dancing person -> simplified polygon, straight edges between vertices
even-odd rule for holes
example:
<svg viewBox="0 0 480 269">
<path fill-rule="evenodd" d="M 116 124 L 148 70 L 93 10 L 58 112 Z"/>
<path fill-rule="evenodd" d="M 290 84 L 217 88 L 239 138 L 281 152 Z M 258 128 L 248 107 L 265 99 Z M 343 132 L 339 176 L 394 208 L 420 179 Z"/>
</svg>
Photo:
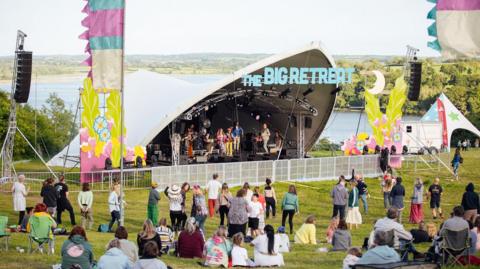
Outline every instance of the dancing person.
<svg viewBox="0 0 480 269">
<path fill-rule="evenodd" d="M 359 197 L 362 202 L 365 214 L 368 214 L 368 203 L 367 198 L 371 197 L 370 196 L 368 191 L 368 187 L 364 180 L 363 176 L 360 174 L 355 174 L 355 181 L 357 182 L 357 186 Z"/>
<path fill-rule="evenodd" d="M 404 209 L 404 205 L 405 189 L 403 185 L 400 183 L 402 183 L 402 179 L 401 177 L 397 177 L 396 179 L 396 183 L 392 189 L 390 193 L 390 195 L 392 203 L 392 207 L 398 208 L 397 221 L 402 224 L 402 213 Z"/>
<path fill-rule="evenodd" d="M 219 193 L 222 187 L 222 183 L 219 182 L 217 173 L 213 174 L 212 179 L 208 181 L 206 186 L 205 187 L 206 191 L 208 194 L 208 203 L 209 215 L 212 219 L 213 215 L 214 217 L 216 205 L 218 199 Z"/>
<path fill-rule="evenodd" d="M 251 201 L 249 204 L 249 209 L 250 207 L 249 213 L 248 224 L 248 228 L 250 228 L 250 233 L 252 237 L 256 237 L 260 234 L 259 225 L 259 219 L 261 214 L 262 216 L 263 212 L 263 207 L 261 203 L 258 200 L 259 197 L 257 193 L 254 193 Z"/>
<path fill-rule="evenodd" d="M 362 256 L 356 263 L 356 265 L 386 264 L 400 262 L 400 256 L 393 248 L 389 247 L 388 242 L 388 235 L 386 231 L 376 231 L 374 235 L 374 247 L 370 249 L 364 254 Z"/>
<path fill-rule="evenodd" d="M 146 219 L 143 224 L 143 228 L 141 232 L 137 235 L 137 239 L 138 251 L 139 256 L 141 256 L 144 252 L 144 248 L 146 243 L 152 241 L 156 243 L 159 249 L 162 249 L 162 245 L 160 237 L 156 231 L 154 226 L 150 219 Z M 161 256 L 161 252 L 158 252 L 158 256 Z"/>
<path fill-rule="evenodd" d="M 311 244 L 315 245 L 317 244 L 316 237 L 316 230 L 315 223 L 316 225 L 316 220 L 315 216 L 311 215 L 309 215 L 306 219 L 304 223 L 302 225 L 299 230 L 296 231 L 294 238 L 295 243 L 300 244 Z"/>
<path fill-rule="evenodd" d="M 54 186 L 54 179 L 52 178 L 48 178 L 44 183 L 42 187 L 41 192 L 40 194 L 43 199 L 43 203 L 47 205 L 47 211 L 50 215 L 55 216 L 57 207 L 57 202 L 58 196 L 56 190 Z"/>
<path fill-rule="evenodd" d="M 340 219 L 344 219 L 345 217 L 345 208 L 347 203 L 348 197 L 348 192 L 345 186 L 346 180 L 345 182 L 345 177 L 341 174 L 337 183 L 331 192 L 331 196 L 333 200 L 333 211 L 332 218 L 335 217 L 339 217 Z"/>
<path fill-rule="evenodd" d="M 344 251 L 348 250 L 351 246 L 352 242 L 351 234 L 348 230 L 347 224 L 344 219 L 340 219 L 339 222 L 338 227 L 335 231 L 332 238 L 332 247 L 333 245 L 332 251 Z"/>
<path fill-rule="evenodd" d="M 460 153 L 460 149 L 458 147 L 455 152 L 454 156 L 451 162 L 454 174 L 455 179 L 458 180 L 459 177 L 458 172 L 459 168 L 461 163 L 463 163 L 463 159 Z"/>
<path fill-rule="evenodd" d="M 239 153 L 240 151 L 241 139 L 243 136 L 244 132 L 242 127 L 240 127 L 238 120 L 236 123 L 235 121 L 235 126 L 232 133 L 233 139 L 233 148 L 235 152 Z"/>
<path fill-rule="evenodd" d="M 196 229 L 196 223 L 195 218 L 191 217 L 187 221 L 185 229 L 179 235 L 177 243 L 177 255 L 182 258 L 203 258 L 204 239 L 202 233 Z"/>
<path fill-rule="evenodd" d="M 475 192 L 473 183 L 469 182 L 466 187 L 465 192 L 463 195 L 461 205 L 465 211 L 464 215 L 464 219 L 473 223 L 475 220 L 477 216 L 480 211 L 479 198 L 478 194 Z"/>
<path fill-rule="evenodd" d="M 109 195 L 108 199 L 109 209 L 111 217 L 108 230 L 110 231 L 108 232 L 113 232 L 112 228 L 115 222 L 117 222 L 117 229 L 120 224 L 120 204 L 119 189 L 115 187 L 119 185 L 120 184 L 114 184 L 112 190 Z"/>
<path fill-rule="evenodd" d="M 123 226 L 120 226 L 116 229 L 115 234 L 115 239 L 112 240 L 118 240 L 119 242 L 119 246 L 118 248 L 128 257 L 130 266 L 133 267 L 133 264 L 137 261 L 139 256 L 138 254 L 138 250 L 137 245 L 133 242 L 128 240 L 128 233 L 127 229 Z"/>
<path fill-rule="evenodd" d="M 14 211 L 19 212 L 18 225 L 22 225 L 21 224 L 24 218 L 26 209 L 26 197 L 28 194 L 30 188 L 25 186 L 24 182 L 26 177 L 22 174 L 18 176 L 17 181 L 13 183 L 11 190 L 13 197 L 13 203 Z"/>
<path fill-rule="evenodd" d="M 253 195 L 253 192 L 250 188 L 250 186 L 248 182 L 245 182 L 243 186 L 243 188 L 245 191 L 245 198 L 247 202 L 250 202 Z"/>
<path fill-rule="evenodd" d="M 204 263 L 205 266 L 220 266 L 228 269 L 229 259 L 231 255 L 232 247 L 233 247 L 231 241 L 227 239 L 227 232 L 226 227 L 220 226 L 212 237 L 205 242 L 204 251 L 205 262 Z"/>
<path fill-rule="evenodd" d="M 151 222 L 156 224 L 158 221 L 158 203 L 160 199 L 160 195 L 157 189 L 158 185 L 157 181 L 152 181 L 151 184 L 151 188 L 149 193 L 147 209 L 147 218 L 151 220 Z"/>
<path fill-rule="evenodd" d="M 291 235 L 293 232 L 293 220 L 294 214 L 298 214 L 299 212 L 299 203 L 296 189 L 295 185 L 290 185 L 288 189 L 288 190 L 287 194 L 286 192 L 283 198 L 281 208 L 282 206 L 282 226 L 286 227 L 285 226 L 286 219 L 288 215 L 288 217 L 290 232 Z"/>
<path fill-rule="evenodd" d="M 136 261 L 133 267 L 133 269 L 151 269 L 149 268 L 158 269 L 166 269 L 168 268 L 165 263 L 157 258 L 159 256 L 160 250 L 157 244 L 153 241 L 148 241 L 145 245 L 140 259 Z"/>
<path fill-rule="evenodd" d="M 232 237 L 233 245 L 231 253 L 232 263 L 232 267 L 255 267 L 255 263 L 248 257 L 248 253 L 247 251 L 243 246 L 244 241 L 244 237 L 242 233 L 237 233 Z"/>
<path fill-rule="evenodd" d="M 384 205 L 384 209 L 388 210 L 392 205 L 391 197 L 390 194 L 394 184 L 393 185 L 393 180 L 389 175 L 382 183 L 382 188 Z"/>
<path fill-rule="evenodd" d="M 263 147 L 265 151 L 265 153 L 269 153 L 268 146 L 269 139 L 271 134 L 266 123 L 264 123 L 263 126 L 261 133 L 262 143 L 263 141 Z"/>
<path fill-rule="evenodd" d="M 277 152 L 281 150 L 283 146 L 283 141 L 284 139 L 278 130 L 276 130 L 274 136 L 275 147 Z"/>
<path fill-rule="evenodd" d="M 339 218 L 335 217 L 333 217 L 330 222 L 328 227 L 327 228 L 326 235 L 326 239 L 327 243 L 331 244 L 332 242 L 333 235 L 336 230 L 338 227 L 339 222 Z"/>
<path fill-rule="evenodd" d="M 360 249 L 356 247 L 351 247 L 347 252 L 347 254 L 343 261 L 342 269 L 348 269 L 353 268 L 353 267 L 358 261 L 362 256 L 361 250 Z"/>
<path fill-rule="evenodd" d="M 196 222 L 203 233 L 205 233 L 205 229 L 204 224 L 206 220 L 208 213 L 208 211 L 206 206 L 205 197 L 201 188 L 199 185 L 194 185 L 193 190 L 193 200 L 191 216 L 195 218 Z"/>
<path fill-rule="evenodd" d="M 278 237 L 279 243 L 280 244 L 279 248 L 279 252 L 282 253 L 286 253 L 290 252 L 290 241 L 289 237 L 285 232 L 285 227 L 283 226 L 279 226 L 277 230 L 277 234 L 274 236 Z"/>
<path fill-rule="evenodd" d="M 101 256 L 97 264 L 97 269 L 130 269 L 131 267 L 128 257 L 120 249 L 120 243 L 118 239 L 114 239 L 108 243 L 107 250 L 105 254 Z"/>
<path fill-rule="evenodd" d="M 188 182 L 184 182 L 181 187 L 181 195 L 182 199 L 181 206 L 182 214 L 180 224 L 180 230 L 183 230 L 185 226 L 187 218 L 188 218 L 186 212 L 186 195 L 190 190 L 190 185 Z"/>
<path fill-rule="evenodd" d="M 76 225 L 75 221 L 75 217 L 73 208 L 68 198 L 69 194 L 69 191 L 68 186 L 65 182 L 65 178 L 62 174 L 59 178 L 59 182 L 54 185 L 55 188 L 58 196 L 57 205 L 57 224 L 61 224 L 62 222 L 61 218 L 63 211 L 67 210 L 69 213 L 71 225 L 74 226 Z"/>
<path fill-rule="evenodd" d="M 225 218 L 229 217 L 228 216 L 230 206 L 230 202 L 232 198 L 233 198 L 231 192 L 229 191 L 228 184 L 223 182 L 222 187 L 222 188 L 218 196 L 218 200 L 217 202 L 218 206 L 218 210 L 220 217 L 220 224 L 222 227 L 225 223 Z M 228 218 L 227 220 L 228 223 Z"/>
<path fill-rule="evenodd" d="M 268 219 L 270 215 L 270 210 L 272 213 L 272 217 L 275 218 L 276 212 L 276 204 L 277 200 L 274 187 L 272 186 L 272 182 L 270 178 L 266 178 L 266 184 L 264 188 L 264 194 L 266 205 L 266 218 Z"/>
<path fill-rule="evenodd" d="M 420 178 L 416 178 L 413 190 L 413 194 L 411 198 L 411 207 L 409 220 L 411 224 L 412 223 L 417 224 L 423 221 L 424 216 L 423 211 L 423 194 L 424 188 L 422 180 Z"/>
<path fill-rule="evenodd" d="M 245 198 L 245 189 L 239 189 L 236 194 L 236 196 L 231 199 L 229 212 L 228 215 L 228 232 L 229 236 L 233 235 L 240 232 L 245 236 L 246 234 L 246 227 L 248 220 L 248 213 L 249 209 L 248 204 Z"/>
<path fill-rule="evenodd" d="M 443 192 L 443 188 L 440 184 L 440 180 L 437 176 L 437 178 L 435 178 L 433 183 L 430 187 L 429 186 L 427 199 L 430 199 L 430 208 L 432 211 L 433 220 L 437 218 L 437 211 L 441 219 L 443 219 L 443 216 L 441 207 L 440 202 L 441 204 L 441 197 Z"/>
<path fill-rule="evenodd" d="M 348 207 L 346 219 L 346 222 L 349 226 L 351 230 L 353 227 L 358 228 L 358 224 L 362 224 L 362 218 L 361 214 L 359 210 L 359 191 L 357 187 L 357 182 L 353 179 L 350 183 L 351 187 L 351 190 L 349 194 L 348 201 Z"/>
<path fill-rule="evenodd" d="M 227 138 L 222 128 L 219 128 L 216 135 L 216 142 L 219 148 L 220 152 L 221 155 L 225 155 L 226 151 L 226 148 L 225 143 L 227 139 Z"/>
<path fill-rule="evenodd" d="M 411 229 L 410 232 L 412 235 L 413 239 L 413 243 L 420 243 L 427 242 L 431 242 L 432 239 L 430 237 L 426 229 L 424 221 L 420 221 L 417 229 Z"/>
<path fill-rule="evenodd" d="M 85 230 L 79 226 L 73 227 L 67 240 L 63 244 L 61 250 L 61 268 L 92 268 L 94 263 L 94 256 L 91 245 L 88 241 Z"/>
<path fill-rule="evenodd" d="M 172 247 L 173 247 L 174 239 L 174 233 L 171 228 L 167 226 L 167 222 L 166 218 L 161 218 L 159 222 L 159 226 L 155 229 L 160 238 L 162 247 L 160 250 L 162 253 L 167 254 Z"/>
<path fill-rule="evenodd" d="M 93 193 L 90 189 L 90 184 L 88 183 L 83 183 L 82 185 L 82 189 L 79 193 L 77 198 L 77 202 L 80 208 L 81 220 L 81 224 L 82 228 L 86 229 L 91 230 L 94 221 L 93 218 L 93 212 L 92 208 L 93 202 Z"/>
<path fill-rule="evenodd" d="M 175 232 L 179 231 L 181 226 L 182 214 L 183 214 L 182 209 L 182 203 L 183 199 L 182 197 L 181 190 L 178 186 L 174 184 L 171 188 L 167 187 L 164 191 L 165 196 L 166 195 L 169 200 L 169 205 L 171 224 L 172 227 Z"/>
<path fill-rule="evenodd" d="M 231 157 L 233 156 L 233 144 L 234 140 L 232 132 L 232 127 L 228 127 L 230 128 L 227 128 L 227 131 L 225 135 L 226 137 L 225 147 L 226 149 L 226 156 Z"/>
<path fill-rule="evenodd" d="M 255 238 L 251 243 L 254 247 L 254 259 L 255 265 L 259 267 L 282 266 L 284 265 L 284 261 L 283 256 L 279 251 L 279 246 L 280 246 L 278 238 L 275 237 L 274 228 L 270 225 L 266 225 L 264 229 L 264 234 L 261 235 Z"/>
</svg>

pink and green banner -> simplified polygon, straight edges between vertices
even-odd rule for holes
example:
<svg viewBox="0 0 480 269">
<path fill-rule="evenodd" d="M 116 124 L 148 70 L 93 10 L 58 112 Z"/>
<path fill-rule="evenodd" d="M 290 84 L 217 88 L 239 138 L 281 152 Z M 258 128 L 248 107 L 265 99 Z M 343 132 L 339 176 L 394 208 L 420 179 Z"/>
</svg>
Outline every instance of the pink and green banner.
<svg viewBox="0 0 480 269">
<path fill-rule="evenodd" d="M 88 76 L 92 79 L 93 87 L 96 91 L 103 92 L 109 92 L 113 90 L 120 90 L 121 86 L 123 58 L 124 30 L 124 16 L 125 0 L 88 0 L 87 4 L 82 11 L 88 16 L 82 21 L 82 25 L 88 29 L 79 37 L 88 41 L 85 51 L 90 56 L 83 62 L 91 68 Z"/>
<path fill-rule="evenodd" d="M 428 34 L 436 38 L 435 40 L 428 42 L 428 46 L 441 52 L 442 56 L 448 58 L 480 57 L 480 0 L 427 0 L 436 4 L 428 14 L 426 18 L 434 20 L 433 24 L 428 27 Z"/>
</svg>

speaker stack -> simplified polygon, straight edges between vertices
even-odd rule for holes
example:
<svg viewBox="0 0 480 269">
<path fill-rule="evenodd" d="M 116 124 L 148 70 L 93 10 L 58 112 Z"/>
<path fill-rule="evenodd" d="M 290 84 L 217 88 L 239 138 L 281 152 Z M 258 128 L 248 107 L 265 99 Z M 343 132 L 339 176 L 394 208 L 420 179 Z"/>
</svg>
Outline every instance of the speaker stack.
<svg viewBox="0 0 480 269">
<path fill-rule="evenodd" d="M 15 86 L 14 98 L 17 103 L 25 103 L 28 101 L 30 89 L 31 82 L 32 62 L 32 52 L 26 51 L 16 51 L 16 64 L 17 72 Z"/>
<path fill-rule="evenodd" d="M 410 75 L 409 82 L 408 99 L 411 101 L 418 101 L 419 99 L 421 83 L 422 63 L 420 62 L 410 62 Z"/>
</svg>

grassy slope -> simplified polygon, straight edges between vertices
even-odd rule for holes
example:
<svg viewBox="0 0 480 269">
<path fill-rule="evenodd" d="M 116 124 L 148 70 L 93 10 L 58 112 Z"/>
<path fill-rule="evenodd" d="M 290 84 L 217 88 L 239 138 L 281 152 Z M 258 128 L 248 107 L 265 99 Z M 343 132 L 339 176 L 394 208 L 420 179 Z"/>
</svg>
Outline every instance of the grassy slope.
<svg viewBox="0 0 480 269">
<path fill-rule="evenodd" d="M 317 215 L 317 239 L 323 241 L 319 246 L 294 246 L 293 252 L 285 254 L 286 268 L 340 268 L 345 253 L 318 253 L 314 251 L 319 247 L 327 247 L 324 241 L 324 233 L 329 221 L 331 210 L 331 201 L 329 197 L 329 192 L 334 183 L 330 181 L 320 182 L 298 183 L 301 214 L 295 217 L 295 227 L 298 228 L 305 217 L 311 213 Z M 33 255 L 20 254 L 15 251 L 15 247 L 27 248 L 26 234 L 13 234 L 9 252 L 0 251 L 1 268 L 51 268 L 49 265 L 60 262 L 59 250 L 65 237 L 57 237 L 56 248 L 56 255 L 50 256 L 37 254 Z M 443 200 L 444 210 L 449 213 L 453 206 L 459 202 L 466 182 L 471 181 L 479 183 L 478 178 L 480 171 L 477 166 L 480 160 L 479 152 L 471 151 L 464 155 L 465 162 L 460 173 L 462 178 L 460 183 L 443 180 L 442 184 L 445 190 L 445 195 Z M 352 231 L 354 245 L 360 246 L 364 238 L 369 232 L 374 221 L 384 215 L 383 204 L 380 187 L 377 178 L 367 180 L 372 197 L 369 201 L 370 205 L 370 215 L 364 215 L 364 224 L 357 230 Z M 126 212 L 126 226 L 130 233 L 130 239 L 135 240 L 136 234 L 140 229 L 146 214 L 147 191 L 131 191 L 126 194 L 128 205 Z M 415 176 L 420 176 L 425 180 L 431 182 L 433 175 L 438 175 L 443 179 L 448 178 L 446 170 L 417 172 L 407 171 L 413 169 L 404 169 L 398 172 L 403 176 L 408 193 L 412 193 L 412 183 Z M 109 216 L 107 204 L 107 193 L 95 193 L 94 209 L 95 227 L 100 223 L 107 223 Z M 106 243 L 112 238 L 112 234 L 105 234 L 89 231 L 87 235 L 92 243 L 96 260 L 103 254 Z M 17 216 L 12 210 L 12 202 L 10 194 L 0 194 L 0 212 L 9 216 L 11 223 L 17 220 Z M 191 268 L 198 267 L 194 261 L 171 257 L 161 257 L 166 263 L 176 268 Z M 218 218 L 208 219 L 206 225 L 209 235 L 213 232 L 218 222 Z M 160 216 L 168 217 L 167 201 L 162 197 L 160 208 Z M 279 194 L 284 192 L 289 184 L 278 181 L 275 185 Z M 38 197 L 28 196 L 28 204 L 32 205 L 39 201 Z M 281 219 L 277 216 L 274 220 L 270 221 L 276 228 L 279 224 Z M 431 221 L 431 213 L 426 209 L 426 220 Z M 423 251 L 429 246 L 425 244 L 420 246 Z M 72 200 L 76 198 L 76 194 L 73 194 Z M 251 247 L 248 252 L 253 255 Z M 404 219 L 409 217 L 406 212 Z M 407 223 L 408 228 L 414 227 Z M 69 219 L 66 214 L 64 219 Z"/>
</svg>

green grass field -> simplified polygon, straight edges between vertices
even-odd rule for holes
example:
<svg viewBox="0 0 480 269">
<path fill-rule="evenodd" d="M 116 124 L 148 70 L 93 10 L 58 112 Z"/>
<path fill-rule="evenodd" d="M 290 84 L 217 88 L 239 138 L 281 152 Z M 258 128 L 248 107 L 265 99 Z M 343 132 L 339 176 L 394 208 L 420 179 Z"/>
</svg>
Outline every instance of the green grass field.
<svg viewBox="0 0 480 269">
<path fill-rule="evenodd" d="M 331 215 L 331 201 L 329 193 L 335 181 L 324 181 L 322 182 L 294 183 L 275 182 L 276 192 L 281 197 L 286 190 L 289 184 L 297 184 L 300 201 L 300 214 L 294 217 L 295 228 L 299 227 L 308 214 L 313 214 L 317 216 L 317 239 L 321 243 L 316 246 L 305 246 L 293 245 L 293 251 L 284 255 L 286 268 L 340 268 L 345 253 L 319 253 L 315 250 L 320 247 L 329 247 L 325 242 L 325 231 Z M 398 170 L 397 174 L 403 176 L 408 196 L 412 191 L 412 185 L 415 177 L 420 176 L 428 185 L 437 174 L 441 179 L 445 192 L 442 204 L 447 215 L 455 205 L 459 203 L 465 186 L 467 182 L 479 183 L 480 171 L 478 165 L 480 161 L 479 151 L 470 151 L 464 154 L 464 163 L 461 168 L 459 182 L 450 181 L 451 177 L 445 169 L 414 172 L 412 166 Z M 50 256 L 37 254 L 31 255 L 18 253 L 15 249 L 17 246 L 26 249 L 28 246 L 26 234 L 11 234 L 10 251 L 0 251 L 0 268 L 51 268 L 51 264 L 60 263 L 60 247 L 66 237 L 56 236 L 56 253 Z M 368 235 L 375 220 L 384 216 L 383 204 L 379 179 L 367 179 L 371 196 L 369 203 L 370 211 L 368 215 L 363 215 L 364 223 L 359 229 L 351 231 L 354 245 L 361 246 L 364 237 Z M 146 206 L 148 190 L 128 191 L 126 195 L 127 203 L 125 225 L 130 233 L 130 239 L 135 241 L 137 232 L 139 232 L 146 215 Z M 108 207 L 106 202 L 108 193 L 95 193 L 94 200 L 94 210 L 95 226 L 101 223 L 108 223 L 109 217 Z M 99 259 L 104 252 L 106 243 L 112 238 L 112 234 L 99 233 L 95 231 L 88 231 L 87 236 L 94 249 L 95 259 Z M 18 217 L 13 210 L 11 195 L 3 193 L 0 196 L 0 214 L 8 216 L 11 224 L 16 223 Z M 174 268 L 201 268 L 196 264 L 196 260 L 188 260 L 164 255 L 161 259 Z M 207 235 L 211 235 L 219 221 L 218 217 L 206 221 Z M 167 200 L 162 196 L 160 207 L 160 217 L 168 217 L 168 209 Z M 28 198 L 28 205 L 33 205 L 41 200 L 38 196 L 31 194 Z M 280 225 L 281 220 L 278 215 L 276 218 L 267 222 L 277 227 Z M 425 213 L 427 222 L 432 221 L 431 214 L 426 203 Z M 425 252 L 429 244 L 424 244 L 417 247 Z M 76 192 L 71 195 L 72 204 L 76 199 Z M 404 216 L 404 220 L 408 218 L 408 209 Z M 408 230 L 415 225 L 406 224 Z M 448 156 L 442 156 L 448 164 Z M 249 254 L 253 256 L 253 251 L 249 247 Z M 68 220 L 68 215 L 64 215 L 63 219 Z M 65 228 L 71 229 L 68 223 Z M 441 224 L 437 219 L 436 224 Z M 79 215 L 76 221 L 80 221 Z"/>
</svg>

